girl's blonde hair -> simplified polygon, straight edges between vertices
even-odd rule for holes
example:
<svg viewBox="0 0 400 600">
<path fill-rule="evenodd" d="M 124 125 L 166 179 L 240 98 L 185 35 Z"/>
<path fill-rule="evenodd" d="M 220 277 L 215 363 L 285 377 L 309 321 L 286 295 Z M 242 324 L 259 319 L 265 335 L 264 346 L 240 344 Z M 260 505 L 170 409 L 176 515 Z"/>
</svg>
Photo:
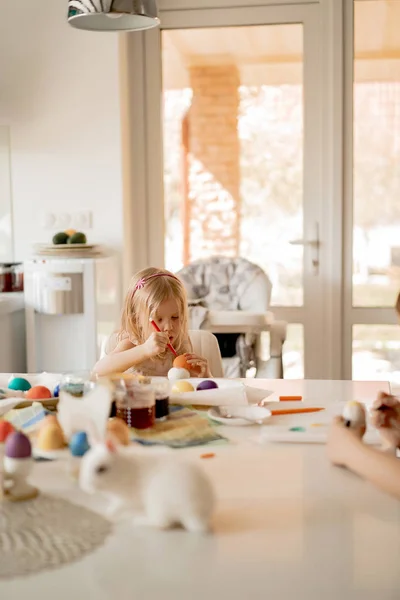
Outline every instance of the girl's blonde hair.
<svg viewBox="0 0 400 600">
<path fill-rule="evenodd" d="M 175 349 L 179 355 L 188 351 L 189 336 L 188 331 L 188 320 L 187 297 L 185 289 L 182 283 L 177 277 L 167 270 L 150 267 L 142 270 L 133 276 L 123 305 L 119 335 L 119 340 L 128 334 L 130 340 L 142 345 L 146 340 L 143 324 L 148 323 L 155 315 L 159 307 L 163 302 L 172 298 L 176 300 L 178 305 L 180 322 L 180 330 L 174 342 Z"/>
</svg>

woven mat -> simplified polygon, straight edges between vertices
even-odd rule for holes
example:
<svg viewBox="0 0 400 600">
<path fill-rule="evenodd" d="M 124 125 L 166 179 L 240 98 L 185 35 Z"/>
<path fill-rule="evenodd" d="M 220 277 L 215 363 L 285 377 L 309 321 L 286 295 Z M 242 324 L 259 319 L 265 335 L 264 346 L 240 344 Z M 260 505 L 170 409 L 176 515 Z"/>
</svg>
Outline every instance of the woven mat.
<svg viewBox="0 0 400 600">
<path fill-rule="evenodd" d="M 145 445 L 165 445 L 174 448 L 182 448 L 186 447 L 206 444 L 212 442 L 227 442 L 226 438 L 220 435 L 207 417 L 200 415 L 192 409 L 177 407 L 170 407 L 172 411 L 167 421 L 157 422 L 153 428 L 145 430 L 131 429 L 133 440 Z"/>
<path fill-rule="evenodd" d="M 111 531 L 111 523 L 99 515 L 83 507 L 74 505 L 67 501 L 59 498 L 41 495 L 34 500 L 18 503 L 4 502 L 0 503 L 0 579 L 4 579 L 25 576 L 45 570 L 57 568 L 77 560 L 101 546 Z"/>
</svg>

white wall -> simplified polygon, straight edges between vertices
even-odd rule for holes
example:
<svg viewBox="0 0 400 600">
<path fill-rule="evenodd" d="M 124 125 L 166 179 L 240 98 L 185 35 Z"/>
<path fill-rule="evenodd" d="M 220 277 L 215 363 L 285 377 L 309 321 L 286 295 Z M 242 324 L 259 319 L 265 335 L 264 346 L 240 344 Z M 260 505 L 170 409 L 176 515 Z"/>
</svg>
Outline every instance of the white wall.
<svg viewBox="0 0 400 600">
<path fill-rule="evenodd" d="M 120 250 L 122 246 L 122 199 L 118 62 L 118 36 L 113 33 L 94 33 L 74 30 L 66 22 L 67 0 L 1 0 L 0 39 L 0 124 L 10 125 L 11 143 L 12 198 L 14 217 L 15 258 L 19 260 L 28 256 L 35 241 L 51 241 L 52 231 L 42 229 L 43 212 L 49 211 L 58 213 L 86 209 L 93 211 L 93 229 L 88 231 L 89 241 L 106 244 Z"/>
</svg>

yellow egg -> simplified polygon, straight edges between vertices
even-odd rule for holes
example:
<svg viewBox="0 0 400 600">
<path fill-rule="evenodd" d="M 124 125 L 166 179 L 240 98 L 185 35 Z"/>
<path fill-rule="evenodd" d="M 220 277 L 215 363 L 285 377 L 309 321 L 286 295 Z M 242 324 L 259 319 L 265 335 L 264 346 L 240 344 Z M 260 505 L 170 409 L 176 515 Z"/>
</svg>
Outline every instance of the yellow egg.
<svg viewBox="0 0 400 600">
<path fill-rule="evenodd" d="M 42 427 L 39 432 L 37 439 L 37 447 L 42 450 L 46 451 L 57 450 L 62 449 L 65 445 L 65 441 L 62 430 L 58 424 L 51 423 L 46 426 Z"/>
<path fill-rule="evenodd" d="M 187 381 L 182 380 L 178 380 L 174 385 L 172 389 L 172 392 L 176 393 L 189 392 L 193 392 L 194 390 L 194 386 L 193 388 L 192 384 Z"/>
</svg>

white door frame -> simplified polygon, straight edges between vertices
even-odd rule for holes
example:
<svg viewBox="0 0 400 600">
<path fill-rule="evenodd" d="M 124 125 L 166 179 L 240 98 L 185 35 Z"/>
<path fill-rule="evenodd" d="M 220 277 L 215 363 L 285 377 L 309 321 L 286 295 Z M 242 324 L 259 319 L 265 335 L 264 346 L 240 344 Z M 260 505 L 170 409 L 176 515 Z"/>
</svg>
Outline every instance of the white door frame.
<svg viewBox="0 0 400 600">
<path fill-rule="evenodd" d="M 397 319 L 394 307 L 353 307 L 352 303 L 353 287 L 352 283 L 353 273 L 353 95 L 354 73 L 354 0 L 344 0 L 344 150 L 344 271 L 344 296 L 343 312 L 344 316 L 343 333 L 343 378 L 352 380 L 352 329 L 355 324 L 397 325 Z"/>
<path fill-rule="evenodd" d="M 168 10 L 160 4 L 161 29 L 297 23 L 304 23 L 304 84 L 305 102 L 304 129 L 305 133 L 304 154 L 304 206 L 305 239 L 313 238 L 315 221 L 319 221 L 321 245 L 320 254 L 320 273 L 317 280 L 312 270 L 311 247 L 304 246 L 304 307 L 272 308 L 277 318 L 303 324 L 305 333 L 305 371 L 307 378 L 341 378 L 341 356 L 342 314 L 341 308 L 342 286 L 342 62 L 342 0 L 324 0 L 320 2 L 282 2 L 268 5 L 268 0 L 264 0 L 263 6 L 242 6 L 237 6 L 238 2 L 225 0 L 209 0 L 207 9 L 192 0 L 190 9 L 182 9 L 180 0 L 170 0 Z M 162 100 L 160 30 L 153 30 L 143 33 L 124 34 L 121 38 L 121 78 L 125 230 L 124 273 L 126 282 L 133 272 L 149 264 L 162 266 L 164 259 L 164 240 L 162 126 L 161 120 Z"/>
</svg>

